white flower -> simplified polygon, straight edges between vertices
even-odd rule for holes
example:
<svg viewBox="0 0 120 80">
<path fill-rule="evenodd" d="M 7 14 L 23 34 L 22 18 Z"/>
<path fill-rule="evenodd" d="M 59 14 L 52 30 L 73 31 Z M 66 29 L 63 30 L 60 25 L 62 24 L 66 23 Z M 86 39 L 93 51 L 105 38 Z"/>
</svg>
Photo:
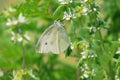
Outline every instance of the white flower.
<svg viewBox="0 0 120 80">
<path fill-rule="evenodd" d="M 31 39 L 28 33 L 26 31 L 23 35 L 23 37 L 20 33 L 16 33 L 12 31 L 11 33 L 12 35 L 11 40 L 15 42 L 18 41 L 18 42 L 22 42 L 24 40 L 22 39 L 30 40 L 31 40 Z"/>
<path fill-rule="evenodd" d="M 115 76 L 115 80 L 120 80 L 120 76 L 116 75 Z"/>
<path fill-rule="evenodd" d="M 120 38 L 118 38 L 119 43 L 120 42 Z"/>
<path fill-rule="evenodd" d="M 23 40 L 22 36 L 19 34 L 17 34 L 17 40 L 18 42 L 22 42 Z"/>
<path fill-rule="evenodd" d="M 15 36 L 12 36 L 11 39 L 13 42 L 15 40 Z"/>
<path fill-rule="evenodd" d="M 81 71 L 84 72 L 85 71 L 85 67 L 81 67 Z"/>
<path fill-rule="evenodd" d="M 120 54 L 120 46 L 116 52 L 116 54 Z"/>
<path fill-rule="evenodd" d="M 71 10 L 69 7 L 69 12 L 65 11 L 64 14 L 63 19 L 70 20 L 70 18 L 74 18 L 72 19 L 76 18 L 76 16 L 75 9 L 72 8 Z"/>
<path fill-rule="evenodd" d="M 71 0 L 57 0 L 61 3 L 59 4 L 64 4 L 62 5 L 67 4 L 74 2 Z"/>
<path fill-rule="evenodd" d="M 73 47 L 72 43 L 70 48 L 73 50 L 74 49 L 74 45 Z"/>
<path fill-rule="evenodd" d="M 30 40 L 31 39 L 27 32 L 24 34 L 24 37 L 28 40 Z"/>
<path fill-rule="evenodd" d="M 90 46 L 88 42 L 84 40 L 85 41 L 82 41 L 83 50 L 85 50 Z"/>
<path fill-rule="evenodd" d="M 15 12 L 17 10 L 11 7 L 9 7 L 8 10 L 10 12 Z"/>
<path fill-rule="evenodd" d="M 74 1 L 72 0 L 68 1 L 71 3 Z"/>
<path fill-rule="evenodd" d="M 29 70 L 28 73 L 33 79 L 38 80 L 40 79 L 38 78 L 34 75 L 32 70 Z"/>
<path fill-rule="evenodd" d="M 18 22 L 23 23 L 25 22 L 25 18 L 22 14 L 21 12 L 18 17 Z"/>
<path fill-rule="evenodd" d="M 88 64 L 84 64 L 85 69 L 89 69 Z"/>
<path fill-rule="evenodd" d="M 86 70 L 83 75 L 85 78 L 88 78 L 89 76 L 88 72 Z"/>
<path fill-rule="evenodd" d="M 12 34 L 11 40 L 14 41 L 15 41 L 15 34 L 12 30 L 11 34 Z"/>
<path fill-rule="evenodd" d="M 97 28 L 95 27 L 90 27 L 89 30 L 91 33 L 92 31 L 95 32 L 97 31 Z"/>
<path fill-rule="evenodd" d="M 0 70 L 0 76 L 1 78 L 4 74 L 2 70 Z"/>
<path fill-rule="evenodd" d="M 8 26 L 12 25 L 11 24 L 11 20 L 9 18 L 8 21 L 6 24 Z"/>
<path fill-rule="evenodd" d="M 79 54 L 81 54 L 83 59 L 84 59 L 88 56 L 85 56 L 88 54 L 84 51 Z"/>
<path fill-rule="evenodd" d="M 87 2 L 89 0 L 84 0 L 82 1 Z"/>
<path fill-rule="evenodd" d="M 11 34 L 14 35 L 16 34 L 12 31 Z"/>
<path fill-rule="evenodd" d="M 64 14 L 63 19 L 70 20 L 71 15 L 69 14 L 65 11 Z"/>
<path fill-rule="evenodd" d="M 23 41 L 23 37 L 18 33 L 16 33 L 12 31 L 11 33 L 12 35 L 11 40 L 15 42 L 18 41 L 18 42 L 22 42 Z"/>
<path fill-rule="evenodd" d="M 92 9 L 95 11 L 97 11 L 97 9 L 95 8 Z"/>
<path fill-rule="evenodd" d="M 96 27 L 93 27 L 93 31 L 96 32 L 97 31 Z"/>
<path fill-rule="evenodd" d="M 64 0 L 57 0 L 61 3 L 59 4 L 66 4 L 68 3 Z"/>
<path fill-rule="evenodd" d="M 13 18 L 12 20 L 10 19 L 9 18 L 7 23 L 6 21 L 6 25 L 8 26 L 12 26 L 17 24 L 19 22 Z"/>
<path fill-rule="evenodd" d="M 82 12 L 84 15 L 87 15 L 88 9 L 87 7 L 83 7 Z"/>
<path fill-rule="evenodd" d="M 8 21 L 6 23 L 7 26 L 10 26 L 17 25 L 19 21 L 19 23 L 24 23 L 25 22 L 25 18 L 22 14 L 21 12 L 18 17 L 18 19 L 13 18 L 11 19 L 8 18 Z"/>
</svg>

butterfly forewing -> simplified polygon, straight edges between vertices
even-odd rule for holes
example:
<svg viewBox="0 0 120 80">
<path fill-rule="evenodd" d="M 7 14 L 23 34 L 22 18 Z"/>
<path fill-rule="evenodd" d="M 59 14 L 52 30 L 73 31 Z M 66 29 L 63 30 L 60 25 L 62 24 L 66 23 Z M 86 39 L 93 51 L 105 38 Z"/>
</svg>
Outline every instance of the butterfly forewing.
<svg viewBox="0 0 120 80">
<path fill-rule="evenodd" d="M 54 27 L 50 26 L 52 27 L 47 28 L 43 33 L 39 39 L 37 44 L 36 47 L 36 52 L 41 53 L 46 53 L 50 52 L 51 49 L 50 44 L 50 36 L 52 32 L 52 30 L 50 30 Z"/>
</svg>

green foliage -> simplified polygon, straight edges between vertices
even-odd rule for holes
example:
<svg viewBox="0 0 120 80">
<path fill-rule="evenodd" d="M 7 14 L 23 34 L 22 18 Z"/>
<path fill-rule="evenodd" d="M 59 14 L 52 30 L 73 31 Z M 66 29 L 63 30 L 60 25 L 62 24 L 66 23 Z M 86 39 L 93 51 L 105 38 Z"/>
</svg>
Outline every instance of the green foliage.
<svg viewBox="0 0 120 80">
<path fill-rule="evenodd" d="M 6 7 L 0 14 L 0 71 L 0 80 L 104 80 L 120 80 L 120 23 L 119 25 L 120 19 L 120 9 L 119 0 L 85 0 L 54 0 L 27 0 L 17 4 L 19 5 L 10 6 Z M 55 20 L 59 20 L 63 23 L 67 33 L 71 40 L 71 45 L 65 52 L 64 56 L 52 54 L 36 54 L 35 50 L 35 46 L 37 41 L 39 37 L 45 29 L 51 25 Z M 76 60 L 71 64 L 71 60 L 73 61 L 74 57 Z M 72 58 L 67 62 L 67 57 Z M 65 61 L 62 59 L 65 55 Z"/>
</svg>

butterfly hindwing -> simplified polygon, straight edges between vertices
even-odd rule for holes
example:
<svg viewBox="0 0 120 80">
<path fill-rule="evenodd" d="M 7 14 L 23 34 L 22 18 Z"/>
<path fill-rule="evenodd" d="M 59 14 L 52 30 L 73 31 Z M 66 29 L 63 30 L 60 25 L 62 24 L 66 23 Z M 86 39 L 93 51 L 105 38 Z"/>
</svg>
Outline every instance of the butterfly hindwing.
<svg viewBox="0 0 120 80">
<path fill-rule="evenodd" d="M 61 28 L 59 28 L 58 32 L 59 40 L 58 38 L 59 43 L 58 41 L 59 45 L 59 49 L 61 53 L 62 52 L 67 49 L 70 44 L 70 40 L 67 35 L 65 30 L 62 26 Z"/>
</svg>

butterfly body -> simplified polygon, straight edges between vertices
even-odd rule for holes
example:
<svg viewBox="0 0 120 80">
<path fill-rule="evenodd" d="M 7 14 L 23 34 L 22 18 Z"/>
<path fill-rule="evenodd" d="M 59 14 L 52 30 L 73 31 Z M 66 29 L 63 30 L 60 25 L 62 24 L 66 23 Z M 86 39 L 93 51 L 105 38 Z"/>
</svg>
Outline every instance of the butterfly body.
<svg viewBox="0 0 120 80">
<path fill-rule="evenodd" d="M 37 44 L 36 47 L 36 51 L 39 53 L 47 53 L 52 52 L 56 54 L 62 53 L 63 52 L 67 49 L 70 44 L 70 41 L 68 37 L 64 28 L 60 22 L 54 22 L 54 24 L 47 28 L 43 33 L 39 39 Z"/>
</svg>

